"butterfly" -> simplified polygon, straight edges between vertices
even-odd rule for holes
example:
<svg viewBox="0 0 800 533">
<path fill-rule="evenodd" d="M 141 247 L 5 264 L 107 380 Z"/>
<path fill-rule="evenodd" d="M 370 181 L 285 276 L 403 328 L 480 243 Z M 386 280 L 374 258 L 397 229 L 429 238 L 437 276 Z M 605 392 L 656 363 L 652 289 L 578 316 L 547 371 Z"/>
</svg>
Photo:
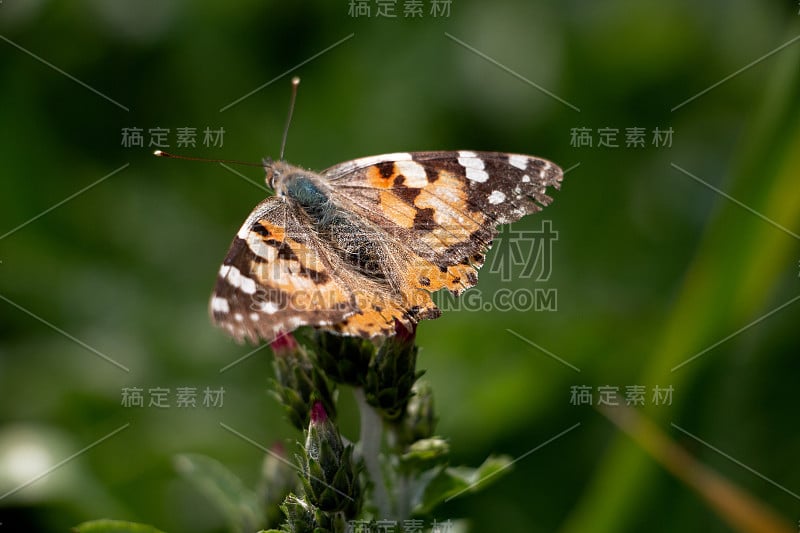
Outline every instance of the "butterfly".
<svg viewBox="0 0 800 533">
<path fill-rule="evenodd" d="M 559 189 L 564 172 L 548 160 L 526 155 L 462 150 L 395 153 L 349 160 L 317 173 L 280 161 L 265 161 L 266 182 L 276 193 L 258 204 L 238 231 L 220 268 L 210 304 L 211 319 L 238 340 L 269 340 L 302 326 L 312 326 L 345 335 L 369 338 L 395 333 L 396 321 L 409 329 L 419 321 L 441 316 L 430 294 L 444 288 L 457 295 L 478 282 L 478 272 L 500 224 L 509 224 L 552 203 L 547 189 Z"/>
</svg>

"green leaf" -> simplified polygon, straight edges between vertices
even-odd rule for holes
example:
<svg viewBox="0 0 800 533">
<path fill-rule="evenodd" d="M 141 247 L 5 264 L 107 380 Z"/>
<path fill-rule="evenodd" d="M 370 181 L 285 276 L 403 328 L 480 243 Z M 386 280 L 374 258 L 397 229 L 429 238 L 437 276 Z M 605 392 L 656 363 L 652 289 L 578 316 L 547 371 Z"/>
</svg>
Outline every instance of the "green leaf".
<svg viewBox="0 0 800 533">
<path fill-rule="evenodd" d="M 418 440 L 409 446 L 406 452 L 400 458 L 402 468 L 406 471 L 420 471 L 432 468 L 438 464 L 445 463 L 449 452 L 449 443 L 444 439 L 437 437 Z"/>
<path fill-rule="evenodd" d="M 240 532 L 247 531 L 252 531 L 263 525 L 264 519 L 256 493 L 245 486 L 239 478 L 219 462 L 212 458 L 196 454 L 180 454 L 175 457 L 175 469 L 188 480 L 212 502 L 216 505 L 229 522 L 231 530 Z"/>
<path fill-rule="evenodd" d="M 477 492 L 486 486 L 489 481 L 494 481 L 499 478 L 499 474 L 508 472 L 513 460 L 507 456 L 490 456 L 478 468 L 460 467 L 450 467 L 431 470 L 425 473 L 417 480 L 413 504 L 414 514 L 428 514 L 440 503 L 464 494 Z"/>
<path fill-rule="evenodd" d="M 125 521 L 119 520 L 101 519 L 81 523 L 72 529 L 77 533 L 163 533 L 162 531 L 150 525 Z"/>
</svg>

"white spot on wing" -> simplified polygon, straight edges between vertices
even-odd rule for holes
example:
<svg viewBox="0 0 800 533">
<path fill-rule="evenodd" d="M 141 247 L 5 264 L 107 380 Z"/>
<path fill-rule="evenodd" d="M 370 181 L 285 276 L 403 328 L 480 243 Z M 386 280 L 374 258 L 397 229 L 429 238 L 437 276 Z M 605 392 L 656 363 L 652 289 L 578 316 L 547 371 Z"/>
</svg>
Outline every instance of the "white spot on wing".
<svg viewBox="0 0 800 533">
<path fill-rule="evenodd" d="M 523 183 L 527 183 L 531 181 L 531 180 L 530 176 L 526 174 L 522 177 L 522 181 Z"/>
<path fill-rule="evenodd" d="M 491 204 L 496 205 L 501 203 L 505 201 L 506 196 L 503 192 L 498 190 L 494 190 L 488 197 L 488 202 Z"/>
<path fill-rule="evenodd" d="M 477 169 L 481 170 L 485 168 L 484 161 L 477 157 L 468 157 L 463 155 L 460 157 L 458 159 L 459 164 L 466 168 L 470 168 Z M 462 154 L 465 152 L 460 152 L 458 153 Z"/>
<path fill-rule="evenodd" d="M 466 168 L 466 176 L 468 180 L 479 182 L 486 182 L 489 178 L 488 173 L 481 169 L 470 168 Z"/>
<path fill-rule="evenodd" d="M 211 305 L 212 311 L 222 313 L 227 313 L 230 311 L 229 306 L 227 299 L 220 297 L 214 296 L 211 301 Z"/>
<path fill-rule="evenodd" d="M 279 310 L 279 306 L 276 302 L 264 301 L 266 302 L 261 302 L 260 306 L 260 310 L 265 313 L 269 314 L 273 314 Z"/>
<path fill-rule="evenodd" d="M 257 322 L 261 316 L 257 315 L 259 314 L 254 312 L 249 314 L 249 317 L 252 322 Z"/>
<path fill-rule="evenodd" d="M 421 164 L 413 161 L 397 161 L 395 164 L 396 170 L 405 177 L 404 185 L 409 187 L 420 188 L 426 186 L 428 182 L 424 168 Z"/>
<path fill-rule="evenodd" d="M 526 156 L 515 154 L 509 156 L 509 164 L 521 170 L 526 170 L 529 158 Z"/>
<path fill-rule="evenodd" d="M 241 278 L 240 288 L 244 293 L 249 294 L 254 294 L 256 291 L 256 284 L 254 280 L 243 275 Z"/>
<path fill-rule="evenodd" d="M 234 314 L 234 319 L 238 322 L 242 322 L 244 318 L 242 314 L 237 312 L 237 313 Z"/>
<path fill-rule="evenodd" d="M 223 265 L 220 269 L 220 276 L 228 282 L 232 287 L 237 288 L 246 294 L 254 294 L 256 291 L 256 285 L 255 281 L 241 273 L 238 268 L 232 265 Z"/>
<path fill-rule="evenodd" d="M 486 182 L 489 178 L 489 174 L 483 169 L 485 168 L 484 161 L 475 154 L 475 153 L 467 151 L 459 151 L 458 163 L 465 168 L 467 179 L 477 182 Z"/>
<path fill-rule="evenodd" d="M 391 153 L 375 156 L 371 156 L 353 160 L 352 163 L 359 167 L 367 166 L 388 161 L 409 161 L 413 159 L 412 155 L 409 153 Z"/>
</svg>

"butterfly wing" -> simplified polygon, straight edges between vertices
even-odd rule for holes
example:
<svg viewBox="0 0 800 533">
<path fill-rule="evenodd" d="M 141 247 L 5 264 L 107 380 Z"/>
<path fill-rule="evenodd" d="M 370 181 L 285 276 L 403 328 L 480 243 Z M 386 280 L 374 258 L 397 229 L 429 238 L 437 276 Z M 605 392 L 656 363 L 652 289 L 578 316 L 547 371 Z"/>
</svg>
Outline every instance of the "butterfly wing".
<svg viewBox="0 0 800 533">
<path fill-rule="evenodd" d="M 270 196 L 256 207 L 238 232 L 221 267 L 210 303 L 210 311 L 213 322 L 227 330 L 237 340 L 248 339 L 256 343 L 259 337 L 271 341 L 282 332 L 288 332 L 302 325 L 327 326 L 340 323 L 357 310 L 357 304 L 349 285 L 352 281 L 336 256 L 330 254 L 311 229 L 300 221 L 284 199 Z"/>
<path fill-rule="evenodd" d="M 559 189 L 563 174 L 558 166 L 543 159 L 525 155 L 494 152 L 448 151 L 396 153 L 358 159 L 331 167 L 321 174 L 333 184 L 338 196 L 336 200 L 382 228 L 394 240 L 406 247 L 415 260 L 407 263 L 405 278 L 410 286 L 432 292 L 446 287 L 456 294 L 477 283 L 477 274 L 499 225 L 513 222 L 528 214 L 538 212 L 553 200 L 547 194 L 549 188 Z"/>
</svg>

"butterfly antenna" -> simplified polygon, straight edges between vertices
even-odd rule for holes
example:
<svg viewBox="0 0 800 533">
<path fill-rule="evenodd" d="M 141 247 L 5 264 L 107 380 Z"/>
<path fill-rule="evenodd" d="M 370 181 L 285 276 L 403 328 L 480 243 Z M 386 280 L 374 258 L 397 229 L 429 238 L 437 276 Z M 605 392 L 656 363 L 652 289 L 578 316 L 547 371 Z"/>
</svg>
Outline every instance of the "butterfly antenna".
<svg viewBox="0 0 800 533">
<path fill-rule="evenodd" d="M 170 158 L 193 161 L 208 162 L 226 163 L 259 167 L 264 167 L 264 163 L 258 163 L 227 159 L 216 159 L 196 157 L 177 155 L 159 150 L 157 150 L 152 153 L 158 157 Z"/>
<path fill-rule="evenodd" d="M 291 81 L 292 85 L 292 91 L 288 115 L 283 135 L 280 152 L 280 160 L 284 161 L 284 153 L 290 124 L 296 99 L 298 86 L 300 82 L 300 78 L 295 76 Z"/>
</svg>

